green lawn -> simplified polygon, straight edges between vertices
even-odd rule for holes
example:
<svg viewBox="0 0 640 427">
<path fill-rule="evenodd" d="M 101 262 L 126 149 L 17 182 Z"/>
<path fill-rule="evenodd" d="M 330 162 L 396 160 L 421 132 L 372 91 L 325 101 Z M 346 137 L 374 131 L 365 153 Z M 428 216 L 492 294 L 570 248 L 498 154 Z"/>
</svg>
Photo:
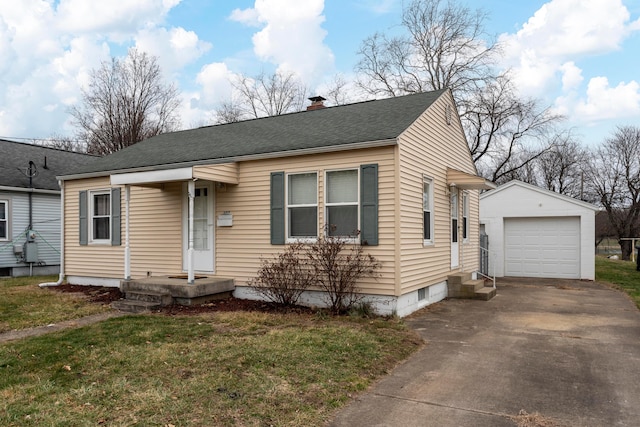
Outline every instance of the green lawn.
<svg viewBox="0 0 640 427">
<path fill-rule="evenodd" d="M 420 347 L 423 342 L 399 320 L 320 316 L 312 314 L 275 314 L 239 312 L 213 313 L 194 316 L 168 316 L 157 314 L 119 317 L 88 326 L 0 344 L 0 426 L 171 426 L 270 426 L 313 426 L 325 424 L 338 408 Z M 39 290 L 55 302 L 60 295 L 54 292 Z"/>
<path fill-rule="evenodd" d="M 39 283 L 57 281 L 58 276 L 36 276 L 34 277 L 5 278 L 0 279 L 0 333 L 12 330 L 40 326 L 102 312 L 109 310 L 108 306 L 89 303 L 82 297 L 76 294 L 56 292 L 46 288 L 42 289 L 38 287 Z"/>
<path fill-rule="evenodd" d="M 625 291 L 635 302 L 640 309 L 640 271 L 636 271 L 636 264 L 632 262 L 619 260 L 614 260 L 597 256 L 596 259 L 596 280 L 602 282 L 606 282 L 614 285 Z"/>
</svg>

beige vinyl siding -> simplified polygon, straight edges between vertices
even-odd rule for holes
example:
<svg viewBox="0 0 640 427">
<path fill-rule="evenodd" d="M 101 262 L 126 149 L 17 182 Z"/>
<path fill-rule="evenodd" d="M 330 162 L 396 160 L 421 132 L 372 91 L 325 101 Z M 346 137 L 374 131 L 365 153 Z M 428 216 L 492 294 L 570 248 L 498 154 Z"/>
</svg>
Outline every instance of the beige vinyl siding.
<svg viewBox="0 0 640 427">
<path fill-rule="evenodd" d="M 79 241 L 79 192 L 85 190 L 102 190 L 111 188 L 109 177 L 69 181 L 65 181 L 64 230 L 65 234 L 64 245 L 64 275 L 109 278 L 123 278 L 124 274 L 124 215 L 122 215 L 122 233 L 123 245 L 116 246 L 92 244 L 80 246 Z M 124 210 L 124 189 L 121 193 L 122 205 Z"/>
<path fill-rule="evenodd" d="M 182 271 L 182 210 L 183 184 L 179 182 L 174 182 L 151 187 L 131 187 L 130 208 L 130 229 L 131 271 L 132 277 L 159 276 L 175 274 Z M 122 222 L 124 228 L 124 207 L 123 203 Z M 122 240 L 124 246 L 124 232 Z"/>
<path fill-rule="evenodd" d="M 399 198 L 401 203 L 399 236 L 401 251 L 399 263 L 401 290 L 402 294 L 445 280 L 451 272 L 450 213 L 448 189 L 446 182 L 446 168 L 450 167 L 467 173 L 476 174 L 460 124 L 455 115 L 450 125 L 446 124 L 445 117 L 446 105 L 454 105 L 449 93 L 441 97 L 410 127 L 399 137 L 399 147 L 400 179 Z M 470 228 L 469 243 L 464 245 L 460 266 L 467 272 L 477 269 L 478 211 L 478 191 L 472 190 L 469 194 L 470 214 L 469 218 Z M 434 228 L 433 245 L 423 245 L 422 191 L 423 175 L 433 179 L 433 208 Z M 461 237 L 459 246 L 463 246 Z"/>
<path fill-rule="evenodd" d="M 221 164 L 201 166 L 193 166 L 193 177 L 210 181 L 233 184 L 238 184 L 238 163 L 227 163 L 225 164 Z"/>
<path fill-rule="evenodd" d="M 294 157 L 245 162 L 239 163 L 239 185 L 226 185 L 226 191 L 216 193 L 216 216 L 226 211 L 233 215 L 233 227 L 216 227 L 216 272 L 218 276 L 235 278 L 237 285 L 245 285 L 250 278 L 254 277 L 259 266 L 261 257 L 269 257 L 284 250 L 284 245 L 270 245 L 270 172 L 282 171 L 287 173 L 306 172 L 318 172 L 318 197 L 319 223 L 321 228 L 324 220 L 324 171 L 337 169 L 356 168 L 363 164 L 377 163 L 379 168 L 379 246 L 366 247 L 366 250 L 382 262 L 382 277 L 377 280 L 363 281 L 360 286 L 364 292 L 375 294 L 391 295 L 394 291 L 395 276 L 393 251 L 395 239 L 394 212 L 394 147 L 378 148 Z"/>
</svg>

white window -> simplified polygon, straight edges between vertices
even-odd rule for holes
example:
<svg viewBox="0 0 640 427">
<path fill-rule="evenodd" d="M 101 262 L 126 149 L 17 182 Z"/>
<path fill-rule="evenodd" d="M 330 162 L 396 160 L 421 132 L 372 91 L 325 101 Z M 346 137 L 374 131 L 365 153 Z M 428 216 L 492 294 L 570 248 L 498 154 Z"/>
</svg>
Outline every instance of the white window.
<svg viewBox="0 0 640 427">
<path fill-rule="evenodd" d="M 433 217 L 433 182 L 431 178 L 424 177 L 423 180 L 423 236 L 424 244 L 433 244 L 433 226 L 434 222 Z"/>
<path fill-rule="evenodd" d="M 358 169 L 331 171 L 326 172 L 326 189 L 325 198 L 327 233 L 331 236 L 350 236 L 355 237 L 359 228 L 359 200 Z"/>
<path fill-rule="evenodd" d="M 463 242 L 467 242 L 469 233 L 469 195 L 466 191 L 463 194 L 463 215 L 462 222 L 463 220 L 462 226 Z"/>
<path fill-rule="evenodd" d="M 111 217 L 111 195 L 109 190 L 103 191 L 95 191 L 90 193 L 90 219 L 89 223 L 90 227 L 90 233 L 91 241 L 95 243 L 110 243 Z"/>
<path fill-rule="evenodd" d="M 300 239 L 317 238 L 318 222 L 317 207 L 317 173 L 309 173 L 289 174 L 287 182 L 287 228 L 288 232 L 287 237 L 290 239 Z"/>
<path fill-rule="evenodd" d="M 0 201 L 0 240 L 9 240 L 9 206 L 8 201 Z"/>
</svg>

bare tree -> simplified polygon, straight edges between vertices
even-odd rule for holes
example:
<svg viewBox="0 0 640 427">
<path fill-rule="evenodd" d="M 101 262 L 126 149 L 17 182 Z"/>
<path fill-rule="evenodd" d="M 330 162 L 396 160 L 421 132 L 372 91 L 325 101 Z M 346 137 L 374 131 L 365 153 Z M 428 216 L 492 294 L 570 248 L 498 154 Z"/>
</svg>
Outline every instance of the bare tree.
<svg viewBox="0 0 640 427">
<path fill-rule="evenodd" d="M 92 71 L 89 87 L 82 92 L 82 104 L 71 108 L 70 112 L 78 129 L 79 138 L 86 141 L 89 153 L 104 155 L 114 152 L 158 134 L 174 130 L 179 126 L 177 111 L 179 104 L 179 93 L 175 85 L 163 83 L 161 71 L 156 58 L 136 49 L 130 49 L 125 59 L 112 58 L 110 62 L 103 62 L 99 68 Z"/>
<path fill-rule="evenodd" d="M 539 177 L 539 185 L 549 190 L 576 198 L 583 199 L 584 195 L 584 188 L 585 172 L 590 156 L 588 152 L 573 136 L 570 132 L 564 132 L 555 136 L 551 143 L 550 147 L 547 151 L 537 158 L 535 162 L 537 173 Z"/>
<path fill-rule="evenodd" d="M 331 82 L 327 88 L 326 98 L 330 104 L 335 106 L 342 105 L 352 102 L 348 89 L 349 84 L 347 80 L 340 74 L 336 74 Z"/>
<path fill-rule="evenodd" d="M 302 111 L 306 97 L 306 87 L 297 79 L 293 73 L 277 72 L 269 75 L 262 73 L 252 78 L 244 76 L 240 76 L 234 84 L 234 88 L 239 92 L 239 102 L 249 116 L 254 118 L 279 115 L 295 111 Z"/>
<path fill-rule="evenodd" d="M 462 118 L 473 160 L 484 173 L 485 177 L 496 183 L 504 182 L 519 169 L 525 167 L 549 150 L 549 145 L 545 143 L 556 124 L 563 118 L 547 108 L 541 107 L 536 99 L 525 100 L 519 97 L 507 75 L 501 75 L 475 92 L 466 102 L 467 109 Z"/>
<path fill-rule="evenodd" d="M 86 144 L 82 141 L 77 140 L 70 138 L 72 137 L 57 135 L 55 134 L 50 137 L 46 139 L 33 140 L 32 144 L 68 151 L 80 153 L 86 153 L 87 149 Z"/>
<path fill-rule="evenodd" d="M 605 208 L 610 223 L 614 230 L 622 251 L 622 259 L 629 260 L 633 249 L 630 241 L 620 239 L 640 236 L 640 127 L 634 126 L 619 126 L 611 138 L 606 139 L 593 155 L 589 175 L 589 181 L 593 198 Z"/>
<path fill-rule="evenodd" d="M 499 48 L 498 43 L 487 43 L 484 28 L 486 14 L 480 10 L 473 10 L 459 5 L 452 1 L 432 0 L 414 0 L 403 10 L 402 26 L 408 34 L 390 38 L 378 32 L 364 40 L 359 51 L 360 59 L 355 69 L 361 76 L 358 83 L 361 88 L 371 94 L 393 96 L 448 88 L 452 90 L 457 100 L 465 99 L 467 94 L 494 78 L 493 68 Z"/>
<path fill-rule="evenodd" d="M 217 124 L 232 123 L 241 121 L 247 118 L 245 114 L 244 110 L 238 103 L 231 100 L 227 100 L 220 103 L 219 107 L 214 110 L 214 123 Z"/>
</svg>

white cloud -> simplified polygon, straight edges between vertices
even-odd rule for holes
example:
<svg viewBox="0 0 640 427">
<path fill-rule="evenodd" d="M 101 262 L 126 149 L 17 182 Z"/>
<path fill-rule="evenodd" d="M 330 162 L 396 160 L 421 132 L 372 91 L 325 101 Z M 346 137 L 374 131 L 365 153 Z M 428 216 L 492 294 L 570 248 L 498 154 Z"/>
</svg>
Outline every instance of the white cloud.
<svg viewBox="0 0 640 427">
<path fill-rule="evenodd" d="M 578 87 L 583 80 L 582 74 L 582 70 L 576 66 L 573 60 L 565 63 L 560 66 L 560 70 L 562 73 L 562 88 L 564 92 L 567 92 L 578 88 Z"/>
<path fill-rule="evenodd" d="M 576 78 L 575 69 L 570 70 L 573 74 L 567 75 L 566 63 L 586 57 L 618 50 L 625 38 L 640 27 L 639 22 L 629 23 L 630 15 L 621 0 L 551 0 L 540 8 L 523 26 L 521 30 L 514 34 L 501 34 L 500 40 L 504 47 L 504 67 L 512 69 L 516 84 L 524 95 L 537 95 L 550 89 L 559 72 L 568 79 Z"/>
<path fill-rule="evenodd" d="M 322 27 L 325 18 L 322 14 L 324 7 L 324 0 L 307 0 L 302 2 L 298 0 L 256 0 L 253 8 L 240 11 L 235 10 L 230 18 L 243 23 L 253 25 L 259 23 L 263 28 L 253 36 L 254 51 L 260 60 L 275 63 L 280 71 L 295 73 L 306 83 L 314 83 L 328 70 L 332 69 L 334 62 L 334 55 L 324 42 L 327 33 Z"/>
<path fill-rule="evenodd" d="M 136 45 L 140 50 L 148 53 L 157 57 L 160 66 L 166 76 L 172 74 L 183 67 L 199 58 L 211 48 L 211 44 L 207 42 L 200 40 L 195 32 L 186 30 L 180 27 L 175 28 L 150 28 L 141 30 L 135 35 Z"/>
<path fill-rule="evenodd" d="M 149 25 L 162 22 L 169 10 L 181 2 L 178 0 L 119 0 L 114 2 L 102 1 L 70 0 L 61 0 L 56 11 L 60 28 L 67 32 L 80 33 L 85 32 L 109 34 L 113 37 L 117 34 L 124 36 Z"/>
<path fill-rule="evenodd" d="M 232 93 L 232 87 L 231 82 L 235 74 L 229 69 L 225 63 L 212 63 L 203 67 L 196 77 L 196 81 L 202 88 L 199 100 L 198 107 L 206 109 L 211 109 L 215 107 L 218 102 L 231 99 Z"/>
<path fill-rule="evenodd" d="M 577 117 L 581 117 L 586 122 L 600 121 L 610 119 L 636 117 L 640 116 L 640 85 L 637 81 L 632 81 L 628 83 L 622 82 L 614 87 L 610 87 L 607 77 L 597 77 L 590 80 L 587 90 L 586 100 L 581 100 L 576 103 L 574 112 Z"/>
</svg>

